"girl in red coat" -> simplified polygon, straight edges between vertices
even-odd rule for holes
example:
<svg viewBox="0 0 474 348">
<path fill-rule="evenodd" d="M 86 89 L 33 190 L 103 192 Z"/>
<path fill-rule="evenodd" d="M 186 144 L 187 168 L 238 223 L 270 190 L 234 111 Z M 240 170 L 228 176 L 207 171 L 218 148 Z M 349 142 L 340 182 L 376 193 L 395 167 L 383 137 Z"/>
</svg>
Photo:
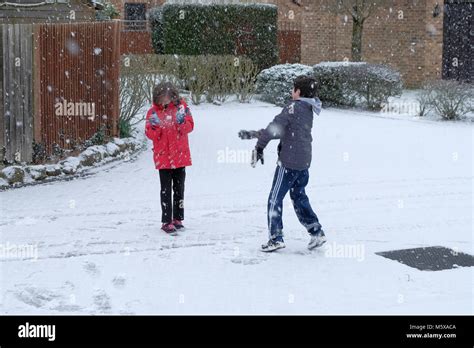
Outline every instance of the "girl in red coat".
<svg viewBox="0 0 474 348">
<path fill-rule="evenodd" d="M 170 83 L 162 83 L 154 87 L 153 94 L 153 104 L 146 116 L 146 136 L 153 141 L 153 149 L 155 168 L 159 170 L 161 189 L 162 229 L 169 234 L 183 228 L 184 210 L 185 167 L 192 165 L 188 139 L 188 135 L 194 128 L 193 118 L 185 101 L 179 97 L 178 90 Z"/>
</svg>

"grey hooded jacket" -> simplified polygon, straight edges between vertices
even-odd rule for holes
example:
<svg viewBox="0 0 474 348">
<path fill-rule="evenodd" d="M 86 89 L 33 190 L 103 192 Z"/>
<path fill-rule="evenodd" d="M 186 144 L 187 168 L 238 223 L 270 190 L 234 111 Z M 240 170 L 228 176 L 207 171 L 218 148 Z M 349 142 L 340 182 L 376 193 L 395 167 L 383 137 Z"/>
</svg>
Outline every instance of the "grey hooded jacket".
<svg viewBox="0 0 474 348">
<path fill-rule="evenodd" d="M 257 148 L 264 149 L 272 139 L 280 139 L 279 152 L 279 160 L 284 167 L 295 170 L 304 170 L 310 168 L 312 157 L 312 138 L 313 114 L 319 115 L 321 111 L 321 101 L 316 98 L 299 98 L 301 99 L 292 101 L 286 105 L 280 114 L 276 116 L 272 122 L 266 128 L 261 130 L 258 138 Z"/>
</svg>

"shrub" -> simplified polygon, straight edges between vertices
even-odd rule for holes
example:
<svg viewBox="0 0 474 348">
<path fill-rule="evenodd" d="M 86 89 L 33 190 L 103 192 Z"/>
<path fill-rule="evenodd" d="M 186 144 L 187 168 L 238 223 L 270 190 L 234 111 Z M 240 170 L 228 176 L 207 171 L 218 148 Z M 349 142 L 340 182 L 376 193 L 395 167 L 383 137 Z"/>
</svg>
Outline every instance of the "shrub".
<svg viewBox="0 0 474 348">
<path fill-rule="evenodd" d="M 389 67 L 377 64 L 361 64 L 354 67 L 354 89 L 363 99 L 366 107 L 371 110 L 381 110 L 384 104 L 387 103 L 389 97 L 394 96 L 401 95 L 403 88 L 403 86 L 400 73 Z"/>
<path fill-rule="evenodd" d="M 191 99 L 194 104 L 199 104 L 205 95 L 208 102 L 216 101 L 223 102 L 232 94 L 236 94 L 240 102 L 247 102 L 252 98 L 257 70 L 256 66 L 249 58 L 230 56 L 217 56 L 213 55 L 197 56 L 157 55 L 141 55 L 139 56 L 128 56 L 128 66 L 123 67 L 122 74 L 126 76 L 131 75 L 138 76 L 136 80 L 143 84 L 142 92 L 147 95 L 147 99 L 151 104 L 151 92 L 154 85 L 160 81 L 169 81 L 181 88 L 191 91 Z"/>
<path fill-rule="evenodd" d="M 133 129 L 133 127 L 144 119 L 145 115 L 140 115 L 139 112 L 146 104 L 147 100 L 150 96 L 150 90 L 148 90 L 147 80 L 144 78 L 147 74 L 140 72 L 133 73 L 129 72 L 120 76 L 120 90 L 119 92 L 120 106 L 119 129 L 121 133 L 123 128 L 124 129 L 128 128 Z"/>
<path fill-rule="evenodd" d="M 435 111 L 444 119 L 449 120 L 454 120 L 459 119 L 474 110 L 474 88 L 472 84 L 471 85 L 460 82 L 448 80 L 440 80 L 432 83 L 427 87 L 430 92 L 430 104 Z"/>
<path fill-rule="evenodd" d="M 240 69 L 234 69 L 232 88 L 233 92 L 235 92 L 240 103 L 247 103 L 251 101 L 255 92 L 255 85 L 256 77 L 258 72 L 258 68 L 250 60 L 246 59 L 239 59 L 234 61 L 234 68 L 237 65 Z"/>
<path fill-rule="evenodd" d="M 150 11 L 150 17 L 154 49 L 156 53 L 163 54 L 194 55 L 205 55 L 209 54 L 224 55 L 238 54 L 249 57 L 261 69 L 274 65 L 278 60 L 277 21 L 278 15 L 277 6 L 265 4 L 229 4 L 225 5 L 213 4 L 208 5 L 198 4 L 166 4 Z"/>
<path fill-rule="evenodd" d="M 120 16 L 120 12 L 118 10 L 115 5 L 107 1 L 103 4 L 103 8 L 100 10 L 96 11 L 96 19 L 99 20 L 108 20 L 117 18 Z"/>
<path fill-rule="evenodd" d="M 303 75 L 313 75 L 313 69 L 308 66 L 300 64 L 285 64 L 281 65 L 277 65 L 262 71 L 257 75 L 256 88 L 261 100 L 281 106 L 285 105 L 291 98 L 291 92 L 293 88 L 293 83 L 296 77 Z"/>
<path fill-rule="evenodd" d="M 119 137 L 122 138 L 127 138 L 131 136 L 132 134 L 133 128 L 130 123 L 130 122 L 120 118 L 119 121 Z"/>
<path fill-rule="evenodd" d="M 432 108 L 432 97 L 433 91 L 431 83 L 426 83 L 418 94 L 416 98 L 418 102 L 419 106 L 418 116 L 422 117 L 427 115 L 428 113 Z"/>
<path fill-rule="evenodd" d="M 33 142 L 33 147 L 32 162 L 36 164 L 41 163 L 43 163 L 47 158 L 47 153 L 44 144 L 35 142 Z"/>
<path fill-rule="evenodd" d="M 389 97 L 393 96 L 400 95 L 402 91 L 402 83 L 400 74 L 392 68 L 383 65 L 363 63 L 335 62 L 326 62 L 314 66 L 314 75 L 318 82 L 319 95 L 321 100 L 327 105 L 332 106 L 361 106 L 373 110 L 380 110 L 387 101 Z"/>
<path fill-rule="evenodd" d="M 257 89 L 262 100 L 282 106 L 290 99 L 290 92 L 293 87 L 293 82 L 296 77 L 302 75 L 314 76 L 318 83 L 318 95 L 325 106 L 359 106 L 374 110 L 380 110 L 390 96 L 400 95 L 402 91 L 402 82 L 398 72 L 386 66 L 363 63 L 335 62 L 327 62 L 311 67 L 299 64 L 290 64 L 278 65 L 262 71 L 257 77 Z"/>
<path fill-rule="evenodd" d="M 185 81 L 185 86 L 191 93 L 191 98 L 193 103 L 197 105 L 201 103 L 202 98 L 207 90 L 211 84 L 212 67 L 206 64 L 206 60 L 203 56 L 189 57 L 190 56 L 181 58 L 180 63 Z"/>
<path fill-rule="evenodd" d="M 101 145 L 105 143 L 107 139 L 107 129 L 106 125 L 101 125 L 94 134 L 89 140 L 92 145 Z"/>
<path fill-rule="evenodd" d="M 333 62 L 327 62 L 315 65 L 313 73 L 318 83 L 318 90 L 319 98 L 323 101 L 326 106 L 347 106 L 352 107 L 357 104 L 357 95 L 353 85 L 350 72 L 355 67 L 365 63 Z"/>
</svg>

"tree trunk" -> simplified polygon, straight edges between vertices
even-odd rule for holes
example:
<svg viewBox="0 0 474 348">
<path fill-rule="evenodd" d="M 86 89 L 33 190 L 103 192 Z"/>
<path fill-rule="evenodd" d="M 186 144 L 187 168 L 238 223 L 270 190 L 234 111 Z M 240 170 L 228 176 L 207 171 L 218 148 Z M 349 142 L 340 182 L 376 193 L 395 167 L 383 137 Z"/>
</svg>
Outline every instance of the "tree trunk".
<svg viewBox="0 0 474 348">
<path fill-rule="evenodd" d="M 352 61 L 356 62 L 360 62 L 362 59 L 362 38 L 364 22 L 363 20 L 353 18 L 353 23 L 352 44 Z"/>
</svg>

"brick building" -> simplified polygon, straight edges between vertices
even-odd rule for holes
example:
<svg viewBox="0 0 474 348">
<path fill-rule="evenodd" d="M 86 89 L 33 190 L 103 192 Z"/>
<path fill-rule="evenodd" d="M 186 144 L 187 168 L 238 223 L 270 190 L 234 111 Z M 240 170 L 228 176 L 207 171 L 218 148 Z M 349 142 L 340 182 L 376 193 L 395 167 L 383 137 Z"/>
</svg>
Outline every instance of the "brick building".
<svg viewBox="0 0 474 348">
<path fill-rule="evenodd" d="M 400 71 L 407 87 L 416 87 L 425 81 L 443 77 L 472 81 L 474 65 L 472 61 L 474 44 L 473 2 L 468 0 L 404 0 L 380 0 L 382 4 L 365 22 L 363 36 L 362 61 L 387 64 Z M 201 2 L 226 3 L 247 2 L 270 3 L 278 6 L 279 14 L 279 27 L 280 57 L 282 62 L 300 62 L 304 64 L 316 64 L 323 61 L 334 61 L 351 60 L 352 16 L 335 13 L 328 5 L 335 0 L 190 0 L 168 0 L 168 2 Z M 163 4 L 166 0 L 113 0 L 119 9 L 124 19 L 145 19 L 149 8 Z"/>
<path fill-rule="evenodd" d="M 456 78 L 470 81 L 474 78 L 473 49 L 474 42 L 473 1 L 450 0 L 445 3 L 441 0 L 390 0 L 383 3 L 364 24 L 362 55 L 362 61 L 387 64 L 399 70 L 407 87 L 416 87 L 425 81 L 442 78 Z M 273 3 L 279 6 L 280 28 L 291 26 L 301 29 L 301 62 L 305 64 L 314 64 L 324 61 L 332 61 L 351 60 L 352 16 L 334 13 L 328 3 L 334 0 L 267 0 L 262 2 Z M 449 11 L 450 17 L 445 16 L 445 11 Z"/>
</svg>

